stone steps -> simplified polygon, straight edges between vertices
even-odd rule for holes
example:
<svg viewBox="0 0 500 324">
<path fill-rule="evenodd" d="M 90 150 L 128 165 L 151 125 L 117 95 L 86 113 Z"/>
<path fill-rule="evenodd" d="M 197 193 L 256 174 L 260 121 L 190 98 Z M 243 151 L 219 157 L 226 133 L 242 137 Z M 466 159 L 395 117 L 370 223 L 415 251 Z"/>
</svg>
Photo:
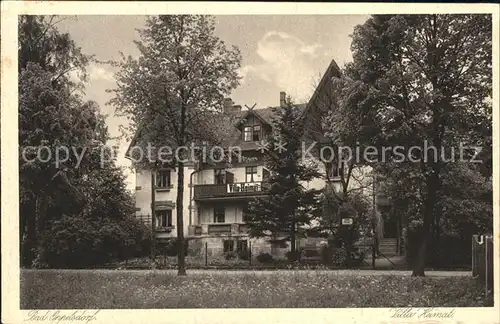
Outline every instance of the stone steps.
<svg viewBox="0 0 500 324">
<path fill-rule="evenodd" d="M 397 255 L 397 239 L 391 238 L 383 238 L 379 243 L 379 252 L 385 256 L 393 256 Z"/>
</svg>

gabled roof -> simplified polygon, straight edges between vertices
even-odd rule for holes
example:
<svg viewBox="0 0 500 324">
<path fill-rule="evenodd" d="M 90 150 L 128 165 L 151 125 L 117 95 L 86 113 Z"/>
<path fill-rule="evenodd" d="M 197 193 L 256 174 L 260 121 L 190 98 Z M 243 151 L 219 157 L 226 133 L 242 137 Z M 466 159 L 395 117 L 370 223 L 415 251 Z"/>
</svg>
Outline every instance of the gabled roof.
<svg viewBox="0 0 500 324">
<path fill-rule="evenodd" d="M 279 109 L 281 107 L 266 107 L 268 108 L 255 109 L 247 110 L 233 113 L 240 118 L 236 124 L 234 132 L 228 136 L 227 142 L 223 144 L 226 146 L 239 146 L 243 151 L 247 150 L 258 149 L 257 143 L 252 142 L 246 142 L 241 139 L 241 131 L 237 127 L 240 123 L 244 121 L 250 114 L 255 116 L 264 123 L 270 126 L 273 124 L 273 120 L 276 115 L 274 111 L 275 109 Z M 301 116 L 306 107 L 306 104 L 297 104 L 293 106 L 298 108 L 301 112 L 300 111 Z"/>
<path fill-rule="evenodd" d="M 331 85 L 331 81 L 333 77 L 340 77 L 340 69 L 335 61 L 336 60 L 332 60 L 327 68 L 315 90 L 302 114 L 302 119 L 308 113 L 310 109 L 314 106 L 315 102 L 323 90 L 329 85 Z"/>
<path fill-rule="evenodd" d="M 340 69 L 334 60 L 332 60 L 307 104 L 296 104 L 295 106 L 301 110 L 300 118 L 304 118 L 308 114 L 310 110 L 314 108 L 315 102 L 323 90 L 331 84 L 331 78 L 340 76 Z M 235 125 L 237 125 L 251 114 L 255 115 L 258 118 L 265 123 L 271 126 L 273 122 L 274 114 L 273 108 L 280 108 L 278 107 L 268 107 L 266 108 L 236 111 L 229 113 L 234 116 L 237 121 Z M 223 145 L 226 146 L 238 144 L 244 150 L 253 148 L 256 143 L 239 141 L 241 138 L 241 133 L 236 126 L 233 133 L 228 135 L 227 139 Z M 141 127 L 139 127 L 127 150 L 126 155 L 128 157 L 130 148 L 136 143 L 136 140 L 140 133 Z"/>
<path fill-rule="evenodd" d="M 238 113 L 242 114 L 241 115 L 241 121 L 246 118 L 251 114 L 255 115 L 258 118 L 262 121 L 269 125 L 272 125 L 274 117 L 275 117 L 274 109 L 278 109 L 281 107 L 278 106 L 274 107 L 270 107 L 258 109 L 245 110 Z M 295 104 L 294 106 L 300 110 L 301 110 L 301 114 L 305 109 L 307 104 Z"/>
<path fill-rule="evenodd" d="M 262 123 L 271 125 L 270 121 L 265 119 L 261 114 L 256 111 L 259 110 L 265 110 L 270 109 L 272 108 L 268 108 L 264 109 L 250 109 L 242 111 L 239 112 L 235 114 L 235 117 L 237 117 L 237 122 L 235 123 L 235 127 L 239 127 L 240 124 L 245 121 L 245 119 L 249 117 L 248 116 L 252 115 L 258 118 Z"/>
<path fill-rule="evenodd" d="M 129 159 L 130 157 L 130 151 L 132 147 L 136 145 L 137 141 L 137 139 L 140 135 L 142 128 L 140 125 L 137 128 L 137 129 L 125 153 L 125 158 Z"/>
<path fill-rule="evenodd" d="M 340 69 L 334 60 L 332 60 L 327 68 L 315 90 L 302 114 L 301 118 L 304 119 L 312 114 L 310 113 L 315 110 L 318 104 L 317 102 L 319 98 L 321 98 L 322 93 L 328 91 L 329 87 L 333 87 L 332 80 L 335 77 L 340 77 L 341 75 Z M 308 121 L 310 127 L 308 127 L 306 133 L 306 137 L 310 140 L 318 141 L 319 143 L 328 142 L 328 140 L 323 134 L 317 132 L 316 124 L 323 122 L 317 116 L 313 114 L 317 119 Z"/>
</svg>

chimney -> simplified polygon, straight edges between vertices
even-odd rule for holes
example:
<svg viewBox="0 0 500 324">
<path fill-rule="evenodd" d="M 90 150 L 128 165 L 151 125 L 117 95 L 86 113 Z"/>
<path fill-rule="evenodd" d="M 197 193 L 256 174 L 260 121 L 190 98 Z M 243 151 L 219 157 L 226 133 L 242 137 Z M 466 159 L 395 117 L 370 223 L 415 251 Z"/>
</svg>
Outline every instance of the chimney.
<svg viewBox="0 0 500 324">
<path fill-rule="evenodd" d="M 286 92 L 282 91 L 280 93 L 280 107 L 284 107 L 285 106 L 286 98 Z"/>
<path fill-rule="evenodd" d="M 224 112 L 228 112 L 230 111 L 232 106 L 233 106 L 233 102 L 231 98 L 224 98 L 223 110 Z"/>
<path fill-rule="evenodd" d="M 241 112 L 242 108 L 242 106 L 240 105 L 233 105 L 231 109 L 232 112 Z"/>
</svg>

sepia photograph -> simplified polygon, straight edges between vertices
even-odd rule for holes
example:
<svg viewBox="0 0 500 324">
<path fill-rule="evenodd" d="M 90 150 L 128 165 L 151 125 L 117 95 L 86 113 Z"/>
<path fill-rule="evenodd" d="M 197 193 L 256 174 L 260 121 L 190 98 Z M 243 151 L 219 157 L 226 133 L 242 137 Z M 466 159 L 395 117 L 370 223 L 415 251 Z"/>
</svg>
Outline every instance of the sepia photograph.
<svg viewBox="0 0 500 324">
<path fill-rule="evenodd" d="M 17 257 L 19 284 L 9 286 L 18 291 L 23 322 L 100 322 L 100 310 L 235 309 L 386 309 L 386 321 L 433 323 L 458 320 L 460 309 L 479 308 L 491 315 L 498 306 L 494 278 L 499 266 L 494 211 L 498 212 L 498 194 L 493 198 L 499 133 L 492 122 L 498 118 L 498 65 L 494 68 L 494 48 L 498 49 L 498 16 L 489 12 L 416 13 L 406 9 L 396 13 L 264 14 L 163 12 L 159 14 L 45 14 L 21 13 L 17 15 L 17 97 L 10 100 L 18 106 L 6 121 L 6 107 L 2 99 L 2 228 L 7 215 L 18 231 L 8 241 Z M 18 141 L 5 137 L 7 127 L 15 127 Z M 495 317 L 485 316 L 483 323 L 493 323 Z"/>
</svg>

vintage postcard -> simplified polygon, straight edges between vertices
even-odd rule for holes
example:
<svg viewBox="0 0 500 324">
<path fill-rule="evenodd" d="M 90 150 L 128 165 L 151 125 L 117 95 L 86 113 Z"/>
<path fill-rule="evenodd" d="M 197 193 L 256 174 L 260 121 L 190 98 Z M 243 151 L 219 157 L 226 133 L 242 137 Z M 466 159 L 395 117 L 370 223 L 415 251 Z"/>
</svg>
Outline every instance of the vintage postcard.
<svg viewBox="0 0 500 324">
<path fill-rule="evenodd" d="M 499 300 L 499 47 L 499 5 L 489 4 L 374 4 L 209 2 L 23 2 L 2 2 L 1 72 L 2 323 L 308 323 L 500 323 Z"/>
</svg>

